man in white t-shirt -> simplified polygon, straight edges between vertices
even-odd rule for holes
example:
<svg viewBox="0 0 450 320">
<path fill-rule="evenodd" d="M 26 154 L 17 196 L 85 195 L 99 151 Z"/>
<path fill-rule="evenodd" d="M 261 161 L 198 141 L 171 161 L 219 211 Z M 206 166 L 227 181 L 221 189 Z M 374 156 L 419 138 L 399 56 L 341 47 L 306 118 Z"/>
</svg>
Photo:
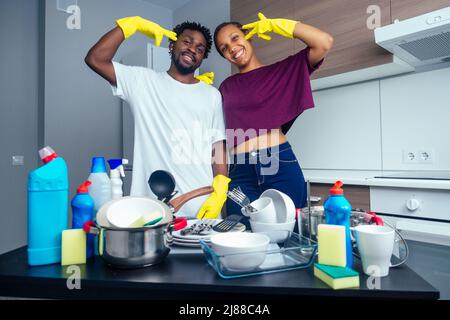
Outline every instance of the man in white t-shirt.
<svg viewBox="0 0 450 320">
<path fill-rule="evenodd" d="M 135 136 L 133 170 L 131 196 L 153 196 L 147 182 L 150 174 L 157 170 L 166 170 L 174 175 L 178 191 L 182 194 L 197 188 L 213 184 L 214 192 L 210 195 L 197 198 L 190 201 L 181 208 L 179 216 L 205 218 L 218 218 L 226 197 L 228 184 L 224 125 L 221 96 L 218 90 L 194 77 L 194 72 L 208 55 L 212 44 L 210 31 L 198 23 L 186 22 L 175 27 L 173 31 L 167 30 L 155 23 L 137 16 L 116 20 L 117 27 L 106 34 L 91 48 L 85 59 L 89 67 L 109 82 L 112 86 L 114 95 L 128 102 L 132 112 L 135 124 Z M 112 60 L 122 42 L 138 31 L 156 40 L 155 45 L 159 46 L 164 35 L 170 39 L 169 52 L 171 56 L 171 66 L 167 72 L 156 72 L 148 68 L 123 65 Z"/>
</svg>

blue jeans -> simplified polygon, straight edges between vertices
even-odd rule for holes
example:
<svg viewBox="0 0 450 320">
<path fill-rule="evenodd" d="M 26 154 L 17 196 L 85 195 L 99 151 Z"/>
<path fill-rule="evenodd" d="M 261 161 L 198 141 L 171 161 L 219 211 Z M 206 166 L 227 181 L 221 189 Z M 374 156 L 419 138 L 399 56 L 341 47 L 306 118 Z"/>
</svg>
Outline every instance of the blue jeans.
<svg viewBox="0 0 450 320">
<path fill-rule="evenodd" d="M 276 189 L 288 195 L 293 201 L 297 208 L 302 208 L 306 206 L 306 185 L 302 171 L 289 143 L 287 142 L 277 146 L 248 153 L 238 154 L 233 156 L 229 170 L 229 176 L 231 180 L 229 187 L 229 191 L 239 186 L 244 194 L 246 194 L 251 201 L 257 200 L 266 189 Z M 234 214 L 242 215 L 240 206 L 228 198 L 226 205 L 227 215 Z M 248 218 L 244 217 L 241 221 L 250 230 Z"/>
</svg>

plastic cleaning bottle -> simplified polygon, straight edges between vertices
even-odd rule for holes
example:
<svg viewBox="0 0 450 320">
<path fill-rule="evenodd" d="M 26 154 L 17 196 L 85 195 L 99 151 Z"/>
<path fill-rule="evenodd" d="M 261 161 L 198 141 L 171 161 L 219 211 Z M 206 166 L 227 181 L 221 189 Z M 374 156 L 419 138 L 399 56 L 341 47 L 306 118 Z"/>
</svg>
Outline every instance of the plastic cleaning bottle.
<svg viewBox="0 0 450 320">
<path fill-rule="evenodd" d="M 57 263 L 61 261 L 61 247 L 62 231 L 68 228 L 68 191 L 69 187 L 67 166 L 65 160 L 57 155 L 52 148 L 48 146 L 38 151 L 41 159 L 45 165 L 29 173 L 28 180 L 28 255 L 28 264 L 31 266 L 43 265 Z"/>
<path fill-rule="evenodd" d="M 111 200 L 111 182 L 108 176 L 104 157 L 94 157 L 92 160 L 91 173 L 87 179 L 92 183 L 89 188 L 89 194 L 92 198 L 94 202 L 94 214 L 96 215 L 97 212 L 102 205 Z"/>
<path fill-rule="evenodd" d="M 72 229 L 83 229 L 84 222 L 90 221 L 94 219 L 94 201 L 88 192 L 88 188 L 91 183 L 90 181 L 85 181 L 77 190 L 76 196 L 72 199 L 71 203 L 72 211 Z M 87 250 L 86 255 L 88 259 L 94 256 L 95 242 L 94 243 L 95 238 L 94 235 L 89 234 L 87 237 Z"/>
<path fill-rule="evenodd" d="M 324 205 L 324 210 L 325 214 L 326 224 L 340 225 L 345 226 L 346 238 L 346 266 L 352 269 L 353 265 L 352 245 L 350 233 L 350 225 L 351 205 L 344 196 L 344 192 L 342 188 L 343 184 L 341 181 L 336 181 L 334 185 L 330 190 L 330 195 L 327 199 Z"/>
<path fill-rule="evenodd" d="M 123 183 L 121 178 L 125 178 L 125 174 L 123 166 L 124 165 L 128 164 L 128 160 L 126 159 L 110 159 L 108 161 L 110 168 L 111 189 L 112 195 L 112 199 L 116 199 L 124 197 L 123 196 Z"/>
</svg>

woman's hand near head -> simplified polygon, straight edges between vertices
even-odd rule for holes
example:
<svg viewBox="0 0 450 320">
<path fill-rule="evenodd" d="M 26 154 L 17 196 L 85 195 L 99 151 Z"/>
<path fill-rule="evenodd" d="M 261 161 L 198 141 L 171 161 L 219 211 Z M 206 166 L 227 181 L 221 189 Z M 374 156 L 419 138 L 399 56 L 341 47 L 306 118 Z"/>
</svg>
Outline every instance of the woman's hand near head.
<svg viewBox="0 0 450 320">
<path fill-rule="evenodd" d="M 252 29 L 245 37 L 246 41 L 256 34 L 259 37 L 265 40 L 271 40 L 271 36 L 264 34 L 268 32 L 273 32 L 278 34 L 289 38 L 293 38 L 293 34 L 295 27 L 298 22 L 293 20 L 279 18 L 275 19 L 269 19 L 264 16 L 260 11 L 257 16 L 260 20 L 243 26 L 242 29 Z"/>
</svg>

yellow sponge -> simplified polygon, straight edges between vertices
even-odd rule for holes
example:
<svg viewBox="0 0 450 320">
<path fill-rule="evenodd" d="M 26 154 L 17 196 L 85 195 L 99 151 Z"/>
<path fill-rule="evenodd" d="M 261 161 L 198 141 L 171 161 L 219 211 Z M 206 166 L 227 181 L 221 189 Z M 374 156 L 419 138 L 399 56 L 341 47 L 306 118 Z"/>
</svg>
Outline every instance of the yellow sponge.
<svg viewBox="0 0 450 320">
<path fill-rule="evenodd" d="M 61 265 L 63 266 L 67 265 L 82 264 L 86 264 L 86 235 L 83 229 L 70 229 L 62 231 L 62 256 Z"/>
<path fill-rule="evenodd" d="M 339 225 L 319 224 L 318 227 L 318 246 L 319 264 L 329 265 L 333 266 L 346 267 L 346 262 L 345 227 Z"/>
<path fill-rule="evenodd" d="M 314 275 L 321 280 L 334 289 L 340 289 L 358 287 L 360 286 L 359 277 L 359 273 L 349 268 L 323 265 L 319 264 L 314 264 Z"/>
</svg>

